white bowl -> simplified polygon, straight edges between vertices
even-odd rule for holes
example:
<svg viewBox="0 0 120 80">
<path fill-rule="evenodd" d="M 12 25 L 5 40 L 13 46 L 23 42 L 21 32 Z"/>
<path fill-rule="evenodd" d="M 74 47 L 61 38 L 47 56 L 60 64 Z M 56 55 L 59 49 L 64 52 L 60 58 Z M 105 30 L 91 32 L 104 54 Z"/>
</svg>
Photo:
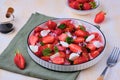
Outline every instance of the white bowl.
<svg viewBox="0 0 120 80">
<path fill-rule="evenodd" d="M 68 0 L 66 0 L 66 5 L 68 10 L 69 9 L 72 13 L 81 15 L 85 15 L 93 13 L 99 9 L 100 4 L 99 0 L 95 0 L 96 4 L 96 8 L 95 8 L 88 10 L 79 10 L 71 8 L 68 3 Z"/>
<path fill-rule="evenodd" d="M 46 62 L 48 61 L 43 60 L 36 56 L 30 48 L 28 43 L 28 39 L 27 41 L 27 45 L 28 53 L 33 60 L 40 65 L 46 68 L 57 71 L 66 71 L 64 72 L 76 71 L 88 68 L 96 64 L 96 62 L 97 64 L 100 59 L 101 61 L 101 58 L 105 55 L 104 51 L 105 51 L 106 44 L 106 40 L 104 35 L 102 31 L 96 26 L 92 24 L 85 21 L 71 18 L 63 18 L 61 19 L 53 19 L 53 21 L 57 23 L 58 22 L 60 22 L 64 20 L 73 20 L 77 22 L 77 23 L 81 23 L 85 25 L 86 27 L 87 25 L 87 29 L 93 31 L 97 31 L 101 36 L 103 40 L 104 47 L 100 54 L 98 56 L 91 60 L 80 64 L 68 65 L 63 65 L 55 64 L 51 62 Z M 29 33 L 28 38 L 29 40 L 29 36 L 33 33 L 33 31 L 35 28 Z M 41 23 L 40 26 L 41 26 L 45 25 L 45 21 L 44 23 Z"/>
</svg>

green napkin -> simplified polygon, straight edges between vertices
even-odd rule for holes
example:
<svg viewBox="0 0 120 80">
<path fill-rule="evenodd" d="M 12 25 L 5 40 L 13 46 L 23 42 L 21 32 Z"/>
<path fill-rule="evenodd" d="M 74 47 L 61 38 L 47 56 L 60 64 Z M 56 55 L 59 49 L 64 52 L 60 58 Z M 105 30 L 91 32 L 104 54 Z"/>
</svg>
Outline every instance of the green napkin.
<svg viewBox="0 0 120 80">
<path fill-rule="evenodd" d="M 78 77 L 79 71 L 77 72 L 71 72 L 67 73 L 63 72 L 59 72 L 50 70 L 47 69 L 42 67 L 33 61 L 27 52 L 27 37 L 29 33 L 33 28 L 41 23 L 50 19 L 54 19 L 51 17 L 50 17 L 37 13 L 36 14 L 32 14 L 30 18 L 24 26 L 18 33 L 10 43 L 8 46 L 0 56 L 0 68 L 6 70 L 17 73 L 29 76 L 38 78 L 42 79 L 55 80 L 76 80 L 77 75 Z M 27 64 L 25 69 L 24 70 L 20 70 L 20 69 L 16 67 L 13 61 L 13 59 L 15 55 L 15 51 L 16 49 L 20 49 L 19 50 L 23 55 L 25 58 Z"/>
</svg>

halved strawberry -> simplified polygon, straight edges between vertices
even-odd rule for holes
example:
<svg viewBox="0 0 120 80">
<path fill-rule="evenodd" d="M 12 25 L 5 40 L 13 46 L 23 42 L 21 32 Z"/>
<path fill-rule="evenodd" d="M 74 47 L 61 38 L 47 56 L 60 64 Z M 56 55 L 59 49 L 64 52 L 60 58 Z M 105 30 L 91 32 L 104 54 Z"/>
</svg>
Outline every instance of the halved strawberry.
<svg viewBox="0 0 120 80">
<path fill-rule="evenodd" d="M 40 31 L 43 29 L 38 26 L 34 29 L 34 33 L 35 33 L 39 32 L 40 34 Z"/>
<path fill-rule="evenodd" d="M 59 52 L 60 56 L 60 57 L 65 58 L 66 56 L 67 55 L 63 52 Z"/>
<path fill-rule="evenodd" d="M 40 58 L 46 61 L 49 61 L 50 59 L 50 57 L 48 56 L 44 56 L 40 57 Z"/>
<path fill-rule="evenodd" d="M 78 58 L 73 61 L 73 64 L 80 64 L 84 62 L 87 62 L 88 60 L 86 57 L 82 56 Z"/>
<path fill-rule="evenodd" d="M 58 35 L 60 35 L 62 32 L 63 31 L 59 28 L 58 28 L 53 31 L 53 32 Z"/>
<path fill-rule="evenodd" d="M 67 37 L 67 34 L 63 33 L 58 37 L 60 41 L 65 41 Z"/>
<path fill-rule="evenodd" d="M 92 51 L 90 54 L 92 58 L 93 58 L 97 57 L 100 53 L 97 49 L 96 51 Z"/>
<path fill-rule="evenodd" d="M 85 38 L 81 37 L 76 37 L 78 38 L 74 39 L 74 43 L 79 43 L 84 42 Z"/>
<path fill-rule="evenodd" d="M 75 31 L 75 35 L 79 37 L 83 37 L 87 36 L 87 35 L 86 31 L 80 30 L 81 29 Z"/>
<path fill-rule="evenodd" d="M 56 64 L 64 64 L 65 61 L 64 58 L 60 57 L 56 57 L 52 59 L 52 62 Z"/>
<path fill-rule="evenodd" d="M 82 48 L 76 44 L 70 44 L 69 47 L 72 52 L 82 52 Z"/>
<path fill-rule="evenodd" d="M 93 51 L 94 50 L 97 48 L 92 44 L 90 42 L 88 45 L 87 43 L 87 48 L 88 48 Z"/>
<path fill-rule="evenodd" d="M 54 21 L 50 20 L 48 20 L 46 24 L 47 25 L 49 29 L 55 29 L 57 25 Z"/>
<path fill-rule="evenodd" d="M 55 37 L 49 35 L 47 36 L 46 36 L 42 38 L 42 42 L 46 44 L 53 43 L 55 39 Z"/>
<path fill-rule="evenodd" d="M 64 47 L 59 45 L 58 47 L 57 45 L 58 50 L 61 51 L 65 51 L 67 49 Z"/>
<path fill-rule="evenodd" d="M 35 45 L 39 39 L 37 36 L 31 35 L 29 38 L 29 44 L 31 45 Z"/>
</svg>

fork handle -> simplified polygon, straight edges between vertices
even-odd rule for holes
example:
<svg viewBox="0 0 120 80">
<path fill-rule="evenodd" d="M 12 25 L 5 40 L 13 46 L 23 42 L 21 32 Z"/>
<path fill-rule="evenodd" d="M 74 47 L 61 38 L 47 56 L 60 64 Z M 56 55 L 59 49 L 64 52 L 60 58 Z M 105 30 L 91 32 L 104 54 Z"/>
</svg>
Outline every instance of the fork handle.
<svg viewBox="0 0 120 80">
<path fill-rule="evenodd" d="M 108 66 L 107 66 L 102 73 L 97 79 L 98 80 L 104 80 L 104 76 L 108 68 Z"/>
</svg>

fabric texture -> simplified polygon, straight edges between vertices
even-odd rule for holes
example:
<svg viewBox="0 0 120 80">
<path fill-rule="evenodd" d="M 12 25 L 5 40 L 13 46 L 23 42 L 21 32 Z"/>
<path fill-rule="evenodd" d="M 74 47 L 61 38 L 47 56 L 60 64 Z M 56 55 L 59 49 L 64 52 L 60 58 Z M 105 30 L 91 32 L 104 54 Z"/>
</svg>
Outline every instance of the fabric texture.
<svg viewBox="0 0 120 80">
<path fill-rule="evenodd" d="M 30 32 L 33 28 L 41 23 L 46 21 L 50 19 L 53 19 L 53 17 L 49 17 L 38 13 L 34 14 L 32 14 L 30 18 L 27 22 L 23 27 L 17 34 L 13 39 L 8 46 L 3 52 L 0 56 L 0 68 L 6 70 L 17 73 L 29 76 L 38 78 L 42 79 L 53 80 L 76 80 L 77 77 L 80 71 L 74 72 L 67 72 L 69 73 L 63 72 L 59 72 L 50 70 L 42 67 L 33 61 L 31 57 L 29 55 L 27 51 L 27 37 Z M 20 70 L 20 69 L 15 66 L 17 65 L 15 65 L 13 60 L 15 55 L 15 51 L 16 49 L 20 49 L 19 50 L 23 55 L 25 57 L 26 63 L 26 68 L 24 70 Z"/>
</svg>

